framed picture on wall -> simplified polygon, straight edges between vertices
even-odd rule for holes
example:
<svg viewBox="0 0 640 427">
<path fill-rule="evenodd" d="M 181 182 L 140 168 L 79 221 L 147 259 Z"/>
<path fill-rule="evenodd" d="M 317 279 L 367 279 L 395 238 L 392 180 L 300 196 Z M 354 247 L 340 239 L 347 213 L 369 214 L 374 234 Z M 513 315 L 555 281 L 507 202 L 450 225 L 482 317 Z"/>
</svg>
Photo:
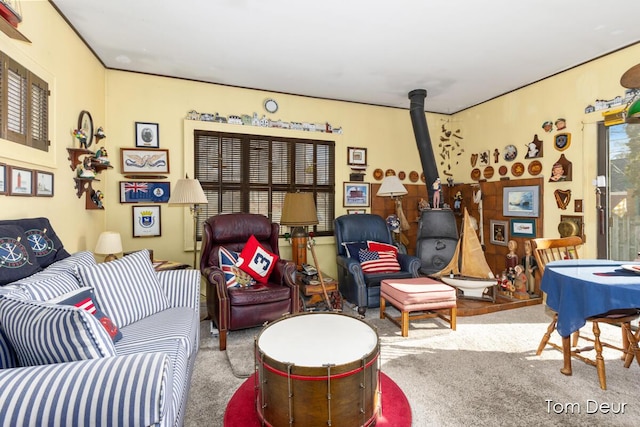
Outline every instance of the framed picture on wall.
<svg viewBox="0 0 640 427">
<path fill-rule="evenodd" d="M 11 166 L 9 174 L 10 178 L 9 185 L 9 195 L 18 196 L 33 196 L 33 173 L 30 169 L 25 169 Z"/>
<path fill-rule="evenodd" d="M 135 125 L 136 136 L 135 139 L 135 147 L 159 148 L 159 123 L 152 123 L 136 122 Z"/>
<path fill-rule="evenodd" d="M 509 238 L 508 224 L 507 221 L 490 220 L 490 243 L 495 245 L 506 246 Z"/>
<path fill-rule="evenodd" d="M 7 194 L 7 168 L 6 164 L 0 163 L 0 194 Z"/>
<path fill-rule="evenodd" d="M 348 165 L 355 166 L 367 166 L 367 148 L 348 147 Z"/>
<path fill-rule="evenodd" d="M 161 210 L 159 205 L 147 205 L 143 206 L 132 206 L 133 220 L 133 237 L 157 237 L 161 236 L 161 221 L 160 214 Z"/>
<path fill-rule="evenodd" d="M 510 232 L 512 237 L 536 238 L 536 219 L 510 219 Z"/>
<path fill-rule="evenodd" d="M 170 197 L 170 182 L 131 181 L 120 181 L 120 203 L 167 203 Z"/>
<path fill-rule="evenodd" d="M 123 174 L 164 174 L 169 173 L 169 151 L 166 149 L 153 149 L 139 148 L 133 149 L 121 148 L 121 170 Z"/>
<path fill-rule="evenodd" d="M 36 182 L 35 195 L 38 197 L 52 197 L 54 194 L 54 176 L 52 173 L 40 171 L 35 171 Z"/>
<path fill-rule="evenodd" d="M 366 209 L 347 209 L 347 214 L 366 214 Z"/>
<path fill-rule="evenodd" d="M 344 207 L 368 207 L 370 204 L 370 184 L 361 182 L 343 182 L 343 189 L 344 193 L 343 204 Z"/>
<path fill-rule="evenodd" d="M 511 216 L 516 217 L 539 217 L 539 186 L 522 186 L 518 187 L 503 187 L 503 216 L 507 217 Z"/>
</svg>

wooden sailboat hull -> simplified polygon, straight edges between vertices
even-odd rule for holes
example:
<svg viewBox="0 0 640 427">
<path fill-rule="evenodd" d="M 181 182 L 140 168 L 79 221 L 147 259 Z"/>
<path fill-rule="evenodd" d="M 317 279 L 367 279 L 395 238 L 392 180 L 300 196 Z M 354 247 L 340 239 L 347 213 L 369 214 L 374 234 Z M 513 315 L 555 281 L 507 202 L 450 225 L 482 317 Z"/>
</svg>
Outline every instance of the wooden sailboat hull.
<svg viewBox="0 0 640 427">
<path fill-rule="evenodd" d="M 462 291 L 465 298 L 468 297 L 484 299 L 485 290 L 497 284 L 497 279 L 487 279 L 457 276 L 452 277 L 448 276 L 441 276 L 439 280 Z"/>
</svg>

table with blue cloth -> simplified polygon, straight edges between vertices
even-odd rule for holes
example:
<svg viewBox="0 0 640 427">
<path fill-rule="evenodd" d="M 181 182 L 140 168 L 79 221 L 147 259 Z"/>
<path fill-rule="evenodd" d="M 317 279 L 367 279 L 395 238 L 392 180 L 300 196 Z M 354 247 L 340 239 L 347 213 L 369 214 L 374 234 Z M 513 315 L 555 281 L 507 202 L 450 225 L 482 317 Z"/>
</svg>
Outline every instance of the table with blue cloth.
<svg viewBox="0 0 640 427">
<path fill-rule="evenodd" d="M 550 308 L 557 312 L 557 320 L 556 329 L 563 339 L 563 349 L 565 356 L 565 364 L 570 357 L 570 347 L 569 336 L 586 324 L 586 319 L 613 310 L 619 309 L 640 308 L 640 272 L 636 273 L 620 267 L 623 265 L 640 264 L 636 263 L 605 260 L 571 259 L 551 262 L 546 265 L 541 283 L 541 290 L 547 294 L 546 303 Z"/>
</svg>

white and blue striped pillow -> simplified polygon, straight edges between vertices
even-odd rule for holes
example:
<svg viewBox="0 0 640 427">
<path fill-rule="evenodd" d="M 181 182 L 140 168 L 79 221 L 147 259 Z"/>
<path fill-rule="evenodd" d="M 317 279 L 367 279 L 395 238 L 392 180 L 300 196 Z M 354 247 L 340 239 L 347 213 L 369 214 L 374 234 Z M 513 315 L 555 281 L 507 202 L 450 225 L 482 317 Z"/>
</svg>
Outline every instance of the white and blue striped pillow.
<svg viewBox="0 0 640 427">
<path fill-rule="evenodd" d="M 157 273 L 154 269 L 147 250 L 143 250 L 126 256 L 117 260 L 89 266 L 78 266 L 77 272 L 83 286 L 89 286 L 94 288 L 97 304 L 111 319 L 117 327 L 121 328 L 170 307 L 166 296 L 161 289 Z"/>
<path fill-rule="evenodd" d="M 4 334 L 0 324 L 0 370 L 4 369 L 17 367 L 17 363 L 14 351 L 9 341 Z"/>
<path fill-rule="evenodd" d="M 17 357 L 20 366 L 31 366 L 115 356 L 116 352 L 111 339 L 104 328 L 94 316 L 84 310 L 75 307 L 58 305 L 43 302 L 25 301 L 3 296 L 0 300 L 0 324 L 7 339 L 12 345 Z"/>
</svg>

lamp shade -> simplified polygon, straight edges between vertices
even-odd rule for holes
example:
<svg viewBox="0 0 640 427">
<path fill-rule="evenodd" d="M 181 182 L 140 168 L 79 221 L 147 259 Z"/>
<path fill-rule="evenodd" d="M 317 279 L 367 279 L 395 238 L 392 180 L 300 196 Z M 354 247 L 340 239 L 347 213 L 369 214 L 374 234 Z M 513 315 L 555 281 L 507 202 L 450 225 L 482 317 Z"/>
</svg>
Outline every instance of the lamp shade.
<svg viewBox="0 0 640 427">
<path fill-rule="evenodd" d="M 168 202 L 171 205 L 185 205 L 204 204 L 208 204 L 207 198 L 198 180 L 186 178 L 184 179 L 179 179 L 174 189 Z"/>
<path fill-rule="evenodd" d="M 297 192 L 295 193 L 286 193 L 283 206 L 280 224 L 294 227 L 314 225 L 319 223 L 312 193 L 303 193 Z"/>
<path fill-rule="evenodd" d="M 120 233 L 111 231 L 106 231 L 101 233 L 98 239 L 94 252 L 98 254 L 115 254 L 123 252 L 123 251 Z"/>
<path fill-rule="evenodd" d="M 408 192 L 397 176 L 394 175 L 390 176 L 386 176 L 383 180 L 379 189 L 376 196 L 385 197 L 390 197 L 401 196 L 407 194 Z"/>
</svg>

